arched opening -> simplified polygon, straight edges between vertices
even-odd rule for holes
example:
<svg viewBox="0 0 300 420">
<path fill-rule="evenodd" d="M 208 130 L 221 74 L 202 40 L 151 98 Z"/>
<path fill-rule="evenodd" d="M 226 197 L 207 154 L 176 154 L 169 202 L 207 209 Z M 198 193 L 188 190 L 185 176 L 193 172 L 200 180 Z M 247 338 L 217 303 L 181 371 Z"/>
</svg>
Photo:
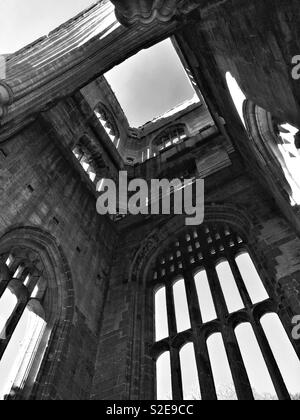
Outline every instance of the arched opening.
<svg viewBox="0 0 300 420">
<path fill-rule="evenodd" d="M 250 323 L 242 323 L 235 330 L 235 332 L 244 363 L 252 389 L 254 398 L 257 400 L 274 400 L 278 399 L 274 386 L 265 361 L 255 335 L 252 327 Z"/>
<path fill-rule="evenodd" d="M 280 160 L 281 165 L 283 170 L 292 190 L 292 204 L 300 205 L 300 175 L 299 170 L 300 158 L 300 154 L 299 152 L 300 146 L 298 143 L 296 135 L 299 133 L 299 130 L 293 126 L 287 123 L 285 123 L 275 125 L 275 131 L 279 139 L 278 144 L 278 150 L 282 157 Z"/>
<path fill-rule="evenodd" d="M 193 343 L 188 343 L 183 346 L 180 352 L 180 359 L 182 380 L 183 400 L 201 400 L 201 393 L 199 383 L 195 353 L 195 351 Z"/>
<path fill-rule="evenodd" d="M 155 139 L 152 144 L 152 151 L 155 155 L 165 150 L 186 140 L 187 138 L 186 128 L 184 124 L 178 124 L 180 125 L 173 126 L 168 128 L 159 134 Z"/>
<path fill-rule="evenodd" d="M 212 294 L 207 275 L 206 270 L 200 270 L 195 276 L 195 283 L 197 292 L 198 300 L 202 318 L 203 324 L 217 319 L 217 316 Z"/>
<path fill-rule="evenodd" d="M 23 388 L 34 361 L 46 327 L 44 311 L 39 303 L 35 301 L 30 301 L 26 307 L 20 319 L 5 351 L 0 361 L 0 401 L 9 397 L 13 397 Z"/>
<path fill-rule="evenodd" d="M 237 396 L 233 379 L 226 351 L 221 333 L 217 333 L 210 336 L 207 341 L 207 345 L 212 369 L 213 373 L 214 382 L 218 399 L 219 400 L 237 400 Z"/>
<path fill-rule="evenodd" d="M 12 291 L 7 288 L 3 294 L 0 299 L 0 340 L 5 339 L 6 333 L 6 328 L 8 321 L 14 312 L 18 303 L 18 299 L 16 295 Z"/>
<path fill-rule="evenodd" d="M 0 240 L 0 272 L 5 274 L 5 281 L 0 280 L 1 285 L 0 294 L 1 324 L 2 336 L 0 342 L 0 399 L 26 400 L 31 398 L 48 399 L 51 392 L 51 399 L 55 398 L 52 386 L 54 376 L 60 376 L 62 359 L 59 355 L 66 351 L 74 308 L 73 301 L 73 291 L 71 280 L 66 273 L 67 261 L 51 235 L 37 228 L 29 228 L 25 227 L 15 229 L 4 235 Z M 47 371 L 39 370 L 49 353 L 51 357 L 47 362 Z M 62 303 L 68 301 L 68 306 Z"/>
<path fill-rule="evenodd" d="M 226 80 L 229 91 L 234 104 L 239 115 L 241 120 L 245 126 L 244 112 L 243 111 L 244 103 L 247 99 L 244 93 L 236 80 L 229 71 L 226 74 Z"/>
<path fill-rule="evenodd" d="M 265 301 L 270 298 L 263 283 L 252 260 L 250 256 L 247 252 L 243 252 L 236 257 L 236 262 L 245 285 L 252 302 L 254 304 Z"/>
<path fill-rule="evenodd" d="M 242 299 L 235 279 L 228 261 L 225 260 L 217 264 L 216 269 L 225 299 L 229 313 L 233 313 L 242 309 L 244 309 L 245 306 Z"/>
<path fill-rule="evenodd" d="M 5 290 L 0 299 L 0 309 L 1 313 L 0 322 L 1 341 L 0 352 L 0 400 L 8 399 L 16 397 L 21 392 L 25 385 L 37 356 L 41 361 L 46 347 L 40 348 L 41 341 L 47 325 L 45 313 L 41 303 L 45 295 L 47 289 L 47 285 L 41 274 L 35 268 L 31 275 L 27 273 L 32 269 L 32 265 L 30 261 L 26 261 L 19 254 L 19 259 L 23 259 L 23 262 L 15 269 L 12 258 L 8 258 L 6 261 L 11 268 L 11 278 Z M 35 381 L 36 372 L 31 379 Z"/>
<path fill-rule="evenodd" d="M 84 170 L 88 175 L 91 181 L 94 182 L 96 178 L 96 170 L 93 165 L 93 160 L 88 150 L 82 145 L 78 145 L 73 149 L 73 153 L 81 165 Z"/>
<path fill-rule="evenodd" d="M 173 286 L 173 290 L 175 310 L 176 318 L 177 332 L 185 331 L 191 328 L 190 318 L 186 292 L 185 283 L 183 279 L 178 279 Z"/>
<path fill-rule="evenodd" d="M 156 366 L 156 394 L 158 400 L 172 400 L 173 396 L 172 389 L 171 363 L 170 356 L 170 352 L 165 352 L 157 359 Z"/>
<path fill-rule="evenodd" d="M 160 288 L 155 293 L 155 333 L 156 341 L 159 341 L 169 336 L 168 318 L 167 311 L 166 294 L 166 290 L 165 286 Z"/>
<path fill-rule="evenodd" d="M 263 170 L 268 169 L 271 179 L 268 183 L 272 182 L 271 188 L 274 188 L 275 181 L 280 189 L 285 191 L 285 193 L 290 199 L 292 205 L 300 204 L 300 179 L 299 170 L 300 156 L 297 148 L 298 140 L 298 129 L 290 125 L 280 121 L 262 108 L 250 101 L 246 101 L 244 107 L 244 115 L 247 127 L 250 137 L 250 144 L 260 163 L 263 158 L 264 162 Z"/>
</svg>

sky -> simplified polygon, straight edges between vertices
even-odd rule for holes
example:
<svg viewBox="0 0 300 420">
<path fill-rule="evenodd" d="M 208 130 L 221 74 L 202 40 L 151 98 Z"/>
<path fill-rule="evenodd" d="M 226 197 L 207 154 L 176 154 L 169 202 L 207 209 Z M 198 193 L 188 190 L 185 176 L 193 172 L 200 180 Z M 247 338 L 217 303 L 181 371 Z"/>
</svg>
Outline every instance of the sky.
<svg viewBox="0 0 300 420">
<path fill-rule="evenodd" d="M 170 38 L 147 50 L 144 50 L 113 69 L 105 75 L 117 97 L 128 119 L 131 126 L 137 128 L 170 110 L 172 108 L 194 97 L 195 92 L 179 58 L 172 44 Z"/>
<path fill-rule="evenodd" d="M 97 2 L 96 0 L 0 0 L 0 54 L 7 54 L 12 53 L 41 37 L 47 34 L 58 26 L 76 15 L 89 6 Z"/>
</svg>

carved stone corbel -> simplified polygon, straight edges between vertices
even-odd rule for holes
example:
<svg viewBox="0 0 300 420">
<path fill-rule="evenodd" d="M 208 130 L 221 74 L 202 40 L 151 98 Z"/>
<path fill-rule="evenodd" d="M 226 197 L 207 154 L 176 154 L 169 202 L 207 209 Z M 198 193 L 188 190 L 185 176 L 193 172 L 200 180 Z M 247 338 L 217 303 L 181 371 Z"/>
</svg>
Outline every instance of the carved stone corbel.
<svg viewBox="0 0 300 420">
<path fill-rule="evenodd" d="M 168 22 L 176 16 L 184 15 L 187 14 L 196 8 L 200 6 L 200 0 L 111 0 L 116 9 L 116 16 L 121 24 L 128 27 L 137 24 L 148 25 L 152 23 L 156 20 L 162 23 Z"/>
<path fill-rule="evenodd" d="M 8 84 L 4 81 L 0 79 L 0 121 L 6 116 L 8 112 L 8 108 L 13 102 L 14 95 L 12 90 Z"/>
</svg>

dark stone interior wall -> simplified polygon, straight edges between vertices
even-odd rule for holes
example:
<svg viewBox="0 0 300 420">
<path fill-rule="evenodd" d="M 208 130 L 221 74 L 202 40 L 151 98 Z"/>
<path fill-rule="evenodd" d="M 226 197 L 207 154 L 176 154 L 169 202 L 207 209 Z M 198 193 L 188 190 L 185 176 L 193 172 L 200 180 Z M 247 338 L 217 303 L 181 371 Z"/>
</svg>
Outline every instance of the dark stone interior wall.
<svg viewBox="0 0 300 420">
<path fill-rule="evenodd" d="M 60 367 L 60 382 L 54 384 L 56 398 L 81 400 L 89 398 L 91 384 L 94 373 L 94 366 L 98 343 L 98 337 L 106 293 L 108 288 L 112 253 L 117 236 L 114 225 L 107 219 L 96 215 L 95 198 L 86 185 L 86 180 L 81 178 L 80 172 L 74 168 L 64 156 L 59 146 L 53 139 L 43 123 L 38 121 L 21 133 L 0 146 L 1 151 L 0 172 L 0 237 L 6 232 L 17 226 L 31 226 L 38 227 L 54 236 L 65 255 L 71 272 L 75 296 L 75 315 L 72 321 L 72 329 L 67 352 L 63 357 Z"/>
<path fill-rule="evenodd" d="M 216 2 L 215 6 L 205 7 L 193 14 L 190 20 L 184 28 L 176 33 L 176 39 L 184 57 L 188 64 L 217 122 L 219 116 L 223 117 L 227 123 L 227 131 L 230 137 L 244 158 L 245 165 L 251 170 L 248 159 L 249 152 L 245 146 L 249 140 L 235 108 L 226 81 L 226 73 L 230 72 L 236 79 L 247 98 L 266 110 L 283 122 L 289 122 L 300 127 L 300 110 L 299 106 L 300 90 L 300 82 L 292 79 L 292 68 L 291 59 L 300 52 L 298 2 L 293 0 L 288 2 L 255 0 L 250 2 L 246 1 L 230 1 Z"/>
<path fill-rule="evenodd" d="M 193 17 L 184 28 L 176 33 L 176 40 L 217 122 L 221 116 L 226 122 L 226 132 L 243 158 L 245 169 L 265 188 L 272 192 L 279 208 L 288 220 L 293 220 L 294 227 L 299 231 L 299 220 L 295 210 L 289 206 L 284 191 L 284 186 L 276 181 L 280 176 L 279 169 L 264 156 L 262 176 L 258 175 L 261 158 L 252 150 L 251 140 L 240 119 L 232 99 L 226 80 L 226 73 L 230 72 L 236 79 L 248 99 L 264 108 L 283 122 L 289 122 L 299 127 L 299 114 L 299 81 L 292 80 L 292 68 L 291 61 L 300 49 L 299 41 L 298 2 L 260 1 L 223 1 L 209 7 L 203 7 L 199 12 L 194 12 Z M 277 172 L 278 177 L 271 174 Z"/>
<path fill-rule="evenodd" d="M 284 122 L 288 121 L 296 125 L 300 126 L 300 83 L 292 79 L 292 57 L 300 54 L 299 11 L 299 5 L 297 0 L 283 1 L 266 0 L 266 1 L 256 0 L 252 1 L 228 1 L 220 2 L 214 7 L 204 8 L 201 13 L 201 21 L 193 27 L 189 24 L 186 30 L 190 38 L 196 38 L 193 34 L 201 33 L 207 44 L 198 44 L 198 53 L 210 56 L 211 63 L 216 68 L 208 68 L 214 77 L 217 71 L 222 78 L 229 70 L 237 80 L 247 97 L 276 116 Z M 218 84 L 218 78 L 214 81 Z"/>
<path fill-rule="evenodd" d="M 115 257 L 101 335 L 92 394 L 93 399 L 154 399 L 154 377 L 155 363 L 151 361 L 150 350 L 152 343 L 148 342 L 146 329 L 153 328 L 153 308 L 148 307 L 147 293 L 141 277 L 132 282 L 131 271 L 135 255 L 144 245 L 148 236 L 156 230 L 160 234 L 169 220 L 159 217 L 146 219 L 141 217 L 121 222 L 123 228 L 119 245 Z M 289 224 L 281 215 L 273 201 L 258 184 L 246 175 L 237 176 L 232 169 L 230 181 L 223 182 L 222 187 L 217 187 L 218 182 L 208 182 L 210 186 L 206 196 L 206 204 L 231 205 L 242 211 L 252 222 L 254 239 L 250 244 L 256 256 L 258 267 L 266 271 L 280 301 L 292 320 L 293 314 L 298 314 L 300 310 L 300 265 L 299 261 L 300 241 Z M 219 172 L 214 178 L 218 178 L 220 186 L 225 172 Z M 232 214 L 232 223 L 237 222 Z M 174 219 L 174 231 L 176 223 Z M 110 351 L 113 345 L 114 351 Z"/>
</svg>

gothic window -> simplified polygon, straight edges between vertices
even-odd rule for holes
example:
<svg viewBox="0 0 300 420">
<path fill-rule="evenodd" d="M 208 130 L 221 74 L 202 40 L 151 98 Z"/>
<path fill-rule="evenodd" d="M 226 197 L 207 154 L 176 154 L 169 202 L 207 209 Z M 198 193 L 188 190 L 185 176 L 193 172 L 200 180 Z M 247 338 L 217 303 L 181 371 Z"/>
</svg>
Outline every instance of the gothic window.
<svg viewBox="0 0 300 420">
<path fill-rule="evenodd" d="M 167 129 L 160 133 L 153 143 L 154 149 L 155 152 L 159 152 L 164 150 L 170 147 L 180 143 L 184 141 L 187 137 L 186 130 L 184 125 L 180 124 L 181 125 L 174 126 Z"/>
<path fill-rule="evenodd" d="M 161 287 L 155 294 L 155 308 L 156 336 L 156 341 L 159 341 L 169 336 L 168 322 L 167 318 L 166 295 L 166 289 L 165 287 Z"/>
<path fill-rule="evenodd" d="M 278 141 L 271 144 L 272 149 L 278 160 L 283 170 L 285 176 L 290 186 L 291 190 L 291 200 L 292 204 L 300 204 L 300 178 L 298 169 L 299 167 L 300 157 L 299 153 L 297 149 L 297 137 L 298 129 L 294 127 L 287 123 L 285 124 L 279 124 L 273 117 L 273 123 L 274 133 Z"/>
<path fill-rule="evenodd" d="M 157 398 L 160 400 L 171 400 L 173 397 L 172 390 L 171 373 L 171 369 L 170 352 L 165 352 L 157 358 L 156 365 L 156 374 L 158 379 L 157 384 Z"/>
<path fill-rule="evenodd" d="M 91 181 L 95 183 L 96 177 L 96 171 L 93 158 L 92 158 L 91 154 L 88 149 L 84 145 L 79 143 L 73 150 L 73 153 L 81 165 L 84 170 L 88 175 Z"/>
<path fill-rule="evenodd" d="M 240 90 L 233 84 L 231 91 L 234 102 L 244 123 L 249 135 L 249 142 L 248 147 L 251 147 L 251 151 L 255 153 L 257 162 L 267 179 L 271 177 L 269 182 L 274 189 L 274 179 L 278 185 L 284 191 L 284 195 L 289 197 L 292 206 L 296 205 L 300 203 L 300 178 L 298 169 L 300 156 L 297 149 L 298 145 L 298 129 L 287 123 L 281 122 L 265 110 L 246 98 Z"/>
<path fill-rule="evenodd" d="M 118 149 L 119 146 L 120 140 L 120 135 L 118 127 L 114 117 L 112 113 L 105 105 L 101 103 L 95 108 L 95 114 L 105 130 L 110 139 L 115 145 Z"/>
<path fill-rule="evenodd" d="M 300 392 L 300 364 L 297 350 L 290 337 L 290 325 L 283 326 L 288 314 L 284 313 L 276 293 L 269 278 L 258 270 L 246 240 L 231 227 L 217 223 L 211 223 L 189 230 L 175 238 L 173 242 L 157 259 L 151 289 L 154 293 L 155 311 L 155 337 L 151 353 L 156 363 L 156 387 L 158 399 L 263 399 L 289 399 Z"/>
<path fill-rule="evenodd" d="M 194 347 L 194 343 L 187 343 L 181 348 L 180 353 L 180 361 L 182 381 L 183 400 L 189 400 L 201 398 L 201 393 L 199 385 L 197 370 L 197 366 Z"/>
<path fill-rule="evenodd" d="M 230 367 L 222 335 L 221 333 L 215 333 L 209 337 L 207 341 L 207 345 L 212 372 L 214 380 L 215 390 L 216 388 L 217 398 L 220 400 L 225 400 L 229 398 L 233 400 L 237 400 L 237 397 Z"/>
<path fill-rule="evenodd" d="M 243 109 L 244 103 L 247 99 L 244 93 L 240 87 L 237 81 L 232 75 L 229 71 L 226 74 L 226 78 L 227 84 L 232 100 L 239 115 L 244 125 L 245 125 L 244 114 Z"/>
<path fill-rule="evenodd" d="M 177 333 L 185 331 L 191 328 L 187 298 L 186 294 L 185 283 L 183 279 L 178 279 L 173 286 L 173 292 L 175 312 L 176 317 Z"/>
<path fill-rule="evenodd" d="M 200 310 L 203 322 L 205 323 L 217 319 L 217 316 L 215 306 L 207 276 L 206 270 L 203 269 L 195 274 L 195 281 Z"/>
<path fill-rule="evenodd" d="M 16 398 L 23 390 L 30 376 L 31 384 L 35 381 L 46 346 L 42 341 L 47 325 L 45 313 L 43 306 L 44 297 L 47 290 L 47 283 L 43 275 L 44 270 L 34 257 L 32 262 L 25 254 L 23 249 L 19 253 L 15 251 L 8 255 L 6 254 L 0 257 L 1 272 L 0 283 L 0 400 Z"/>
</svg>

